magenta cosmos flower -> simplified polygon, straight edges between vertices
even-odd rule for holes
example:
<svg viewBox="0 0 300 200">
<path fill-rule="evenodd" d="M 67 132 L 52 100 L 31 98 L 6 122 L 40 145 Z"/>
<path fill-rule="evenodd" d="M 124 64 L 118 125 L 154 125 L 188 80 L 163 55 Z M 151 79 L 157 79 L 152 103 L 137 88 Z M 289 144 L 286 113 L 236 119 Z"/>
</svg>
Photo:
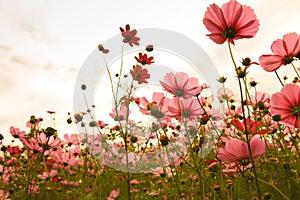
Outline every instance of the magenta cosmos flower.
<svg viewBox="0 0 300 200">
<path fill-rule="evenodd" d="M 211 33 L 206 35 L 217 44 L 223 44 L 228 39 L 233 45 L 235 40 L 246 38 L 251 38 L 255 36 L 258 30 L 259 25 L 259 21 L 258 21 L 254 12 L 250 7 L 243 5 L 235 1 L 231 0 L 223 5 L 221 8 L 214 4 L 210 5 L 205 13 L 205 18 L 204 16 L 203 22 L 206 27 Z"/>
<path fill-rule="evenodd" d="M 298 128 L 300 127 L 300 88 L 298 85 L 294 84 L 287 84 L 282 88 L 281 92 L 276 93 L 272 95 L 270 103 L 270 110 L 273 115 L 280 115 L 281 117 L 281 122 L 287 125 Z"/>
<path fill-rule="evenodd" d="M 269 55 L 262 55 L 260 58 L 260 63 L 264 70 L 270 72 L 277 70 L 280 66 L 290 64 L 296 58 L 294 57 L 299 57 L 300 49 L 300 36 L 296 33 L 288 33 L 283 36 L 283 39 L 279 39 L 274 41 L 271 46 L 271 51 L 272 49 L 273 54 Z"/>
<path fill-rule="evenodd" d="M 164 77 L 164 82 L 160 81 L 161 84 L 164 89 L 165 90 L 170 93 L 173 94 L 178 97 L 182 97 L 186 99 L 196 95 L 200 93 L 202 89 L 202 87 L 198 85 L 198 81 L 196 78 L 192 77 L 190 78 L 187 73 L 182 72 L 178 72 L 175 74 L 171 72 L 167 73 Z"/>
<path fill-rule="evenodd" d="M 226 138 L 226 143 L 224 148 L 220 148 L 218 153 L 217 156 L 221 161 L 229 163 L 233 163 L 248 164 L 248 163 L 250 159 L 250 155 L 248 149 L 247 143 L 239 139 L 235 138 Z M 266 150 L 265 142 L 261 140 L 259 135 L 255 135 L 250 141 L 250 146 L 252 153 L 252 155 L 254 159 L 260 156 L 265 154 Z"/>
</svg>

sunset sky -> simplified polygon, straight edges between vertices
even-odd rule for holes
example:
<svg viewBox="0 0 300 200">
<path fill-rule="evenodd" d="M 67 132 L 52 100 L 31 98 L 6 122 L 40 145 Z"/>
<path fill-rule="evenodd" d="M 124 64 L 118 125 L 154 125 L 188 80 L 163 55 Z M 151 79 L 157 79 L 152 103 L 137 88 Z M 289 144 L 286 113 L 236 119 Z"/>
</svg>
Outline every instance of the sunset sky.
<svg viewBox="0 0 300 200">
<path fill-rule="evenodd" d="M 174 0 L 154 0 L 150 1 L 134 0 L 127 1 L 79 0 L 65 1 L 59 0 L 0 0 L 0 89 L 1 93 L 0 104 L 0 133 L 7 134 L 11 125 L 25 129 L 25 123 L 32 114 L 45 119 L 45 125 L 53 125 L 46 111 L 56 111 L 56 126 L 62 135 L 64 132 L 72 133 L 72 128 L 66 125 L 67 112 L 73 112 L 73 91 L 78 72 L 85 60 L 98 44 L 120 33 L 118 27 L 128 24 L 137 29 L 146 28 L 162 28 L 178 32 L 197 42 L 209 55 L 222 76 L 226 76 L 233 79 L 234 74 L 233 67 L 230 62 L 226 45 L 217 45 L 204 35 L 208 33 L 202 22 L 205 10 L 211 3 L 216 2 L 219 6 L 228 1 L 197 0 L 190 1 Z M 300 1 L 283 1 L 275 0 L 243 1 L 238 2 L 251 6 L 254 10 L 261 24 L 258 34 L 252 39 L 237 41 L 233 50 L 238 61 L 243 57 L 249 57 L 258 62 L 259 55 L 271 53 L 270 46 L 275 39 L 281 38 L 285 34 L 291 32 L 300 33 L 300 26 L 299 22 L 300 16 Z M 280 86 L 273 73 L 266 73 L 258 66 L 251 69 L 251 74 L 260 84 L 257 88 L 271 92 L 280 91 Z"/>
</svg>

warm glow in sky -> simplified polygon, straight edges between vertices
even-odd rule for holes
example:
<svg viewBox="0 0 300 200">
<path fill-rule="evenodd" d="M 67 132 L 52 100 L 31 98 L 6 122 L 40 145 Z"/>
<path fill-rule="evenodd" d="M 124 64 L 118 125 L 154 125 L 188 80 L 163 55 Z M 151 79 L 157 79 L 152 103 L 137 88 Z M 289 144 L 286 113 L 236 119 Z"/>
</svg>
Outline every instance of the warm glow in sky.
<svg viewBox="0 0 300 200">
<path fill-rule="evenodd" d="M 74 130 L 66 124 L 67 112 L 73 112 L 73 92 L 76 78 L 81 66 L 90 53 L 102 42 L 119 33 L 119 27 L 128 23 L 135 28 L 164 28 L 183 34 L 201 45 L 213 60 L 221 75 L 233 78 L 234 74 L 233 67 L 230 62 L 226 45 L 217 45 L 204 35 L 208 33 L 202 22 L 205 10 L 211 3 L 216 2 L 219 6 L 228 1 L 221 0 L 217 1 L 207 0 L 190 1 L 174 0 L 156 0 L 150 1 L 132 0 L 128 1 L 78 0 L 67 1 L 55 0 L 50 1 L 42 0 L 0 0 L 0 88 L 1 92 L 0 105 L 0 133 L 5 135 L 12 124 L 25 130 L 25 123 L 32 114 L 45 119 L 44 126 L 53 125 L 47 110 L 56 111 L 56 126 L 62 135 L 66 132 L 70 133 Z M 241 0 L 240 3 L 252 6 L 261 24 L 259 32 L 254 39 L 237 41 L 233 50 L 238 61 L 245 56 L 257 61 L 261 54 L 270 53 L 270 46 L 275 39 L 281 38 L 285 33 L 292 32 L 300 33 L 300 26 L 299 22 L 300 16 L 300 1 L 289 1 L 271 0 L 249 1 Z M 280 86 L 273 73 L 266 73 L 258 66 L 251 69 L 251 74 L 260 84 L 257 88 L 271 92 L 279 91 Z"/>
</svg>

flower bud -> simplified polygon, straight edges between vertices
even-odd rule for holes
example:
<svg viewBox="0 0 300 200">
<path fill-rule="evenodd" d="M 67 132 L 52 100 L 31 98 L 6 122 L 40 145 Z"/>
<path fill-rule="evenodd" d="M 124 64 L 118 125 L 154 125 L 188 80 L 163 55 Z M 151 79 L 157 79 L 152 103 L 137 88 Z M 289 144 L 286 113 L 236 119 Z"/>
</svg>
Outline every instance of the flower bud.
<svg viewBox="0 0 300 200">
<path fill-rule="evenodd" d="M 160 141 L 162 145 L 163 146 L 164 146 L 168 145 L 169 141 L 168 137 L 165 135 L 161 135 L 160 137 Z"/>
<path fill-rule="evenodd" d="M 227 79 L 226 77 L 220 77 L 218 80 L 218 82 L 223 83 L 225 83 Z"/>
<path fill-rule="evenodd" d="M 147 45 L 146 47 L 146 51 L 150 52 L 153 51 L 154 47 L 153 49 L 153 45 Z"/>
</svg>

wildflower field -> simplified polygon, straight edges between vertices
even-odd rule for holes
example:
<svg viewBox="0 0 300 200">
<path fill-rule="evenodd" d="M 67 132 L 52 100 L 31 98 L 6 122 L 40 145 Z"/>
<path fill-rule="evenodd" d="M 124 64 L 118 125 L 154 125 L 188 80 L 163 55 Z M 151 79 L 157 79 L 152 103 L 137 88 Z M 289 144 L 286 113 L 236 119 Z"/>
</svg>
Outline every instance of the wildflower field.
<svg viewBox="0 0 300 200">
<path fill-rule="evenodd" d="M 121 61 L 117 73 L 113 73 L 109 65 L 103 66 L 109 81 L 113 107 L 109 113 L 105 113 L 113 122 L 109 122 L 95 115 L 96 105 L 91 105 L 86 101 L 86 109 L 70 113 L 65 125 L 74 127 L 74 133 L 61 134 L 53 127 L 44 127 L 42 118 L 33 115 L 25 121 L 27 129 L 23 131 L 13 125 L 6 130 L 14 139 L 6 143 L 2 142 L 4 138 L 0 133 L 0 200 L 39 199 L 47 200 L 60 199 L 64 200 L 71 199 L 93 200 L 104 199 L 110 200 L 117 199 L 160 199 L 165 200 L 182 199 L 236 199 L 295 200 L 300 199 L 300 72 L 299 64 L 300 52 L 300 37 L 298 33 L 287 33 L 280 39 L 275 39 L 271 45 L 271 53 L 263 55 L 256 61 L 249 58 L 235 58 L 234 49 L 238 49 L 238 40 L 254 38 L 258 31 L 260 23 L 253 9 L 234 0 L 231 0 L 223 5 L 212 4 L 206 10 L 203 22 L 208 32 L 207 36 L 216 44 L 227 45 L 227 53 L 233 63 L 228 63 L 235 71 L 234 79 L 240 90 L 234 91 L 227 86 L 228 77 L 219 77 L 215 80 L 218 86 L 217 94 L 210 94 L 211 85 L 184 71 L 168 71 L 159 82 L 161 91 L 151 91 L 150 96 L 136 95 L 138 88 L 146 86 L 149 82 L 150 77 L 156 75 L 149 72 L 156 60 L 152 54 L 157 48 L 152 43 L 146 46 L 132 58 L 132 64 L 127 74 L 124 70 L 123 51 L 121 53 Z M 266 91 L 257 90 L 258 82 L 249 78 L 249 69 L 254 65 L 260 66 L 264 70 L 275 75 L 274 82 L 279 81 L 282 87 L 275 93 L 271 94 Z M 140 46 L 139 31 L 128 24 L 120 28 L 122 39 L 119 46 Z M 109 46 L 98 44 L 98 53 L 105 60 L 112 50 Z M 292 79 L 277 72 L 280 67 L 289 68 L 294 75 Z M 80 86 L 82 98 L 86 100 L 86 94 L 90 86 L 83 82 Z M 48 111 L 49 116 L 55 116 L 55 111 Z"/>
</svg>

